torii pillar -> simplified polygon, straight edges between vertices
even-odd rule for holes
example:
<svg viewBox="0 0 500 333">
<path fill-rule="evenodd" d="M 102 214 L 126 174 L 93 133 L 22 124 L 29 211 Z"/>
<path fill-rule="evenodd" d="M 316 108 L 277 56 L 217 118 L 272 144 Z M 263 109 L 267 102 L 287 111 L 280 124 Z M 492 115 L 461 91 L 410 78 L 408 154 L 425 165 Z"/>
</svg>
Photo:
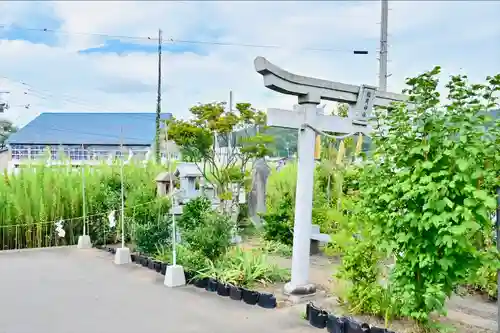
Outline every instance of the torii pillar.
<svg viewBox="0 0 500 333">
<path fill-rule="evenodd" d="M 285 285 L 285 294 L 306 295 L 315 293 L 317 287 L 309 281 L 309 267 L 310 241 L 312 225 L 312 211 L 314 176 L 315 166 L 314 162 L 315 140 L 316 131 L 352 134 L 357 133 L 368 134 L 371 130 L 369 123 L 373 106 L 387 106 L 392 102 L 408 100 L 405 95 L 377 91 L 376 87 L 364 85 L 358 86 L 292 74 L 273 64 L 262 57 L 257 57 L 254 61 L 256 71 L 263 76 L 265 87 L 284 94 L 297 96 L 300 107 L 296 111 L 277 109 L 267 109 L 267 126 L 300 129 L 298 139 L 298 166 L 295 205 L 295 211 L 292 268 L 291 281 Z M 318 107 L 322 99 L 332 101 L 346 103 L 350 105 L 349 118 L 344 118 L 322 114 L 322 109 Z"/>
</svg>

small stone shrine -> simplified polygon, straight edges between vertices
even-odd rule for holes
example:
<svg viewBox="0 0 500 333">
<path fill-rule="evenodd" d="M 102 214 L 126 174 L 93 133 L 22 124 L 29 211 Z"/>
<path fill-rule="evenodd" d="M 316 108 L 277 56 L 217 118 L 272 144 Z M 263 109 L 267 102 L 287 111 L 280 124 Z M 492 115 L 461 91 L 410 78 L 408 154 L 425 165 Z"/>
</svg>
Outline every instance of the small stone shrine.
<svg viewBox="0 0 500 333">
<path fill-rule="evenodd" d="M 172 192 L 175 188 L 175 186 L 178 182 L 178 179 L 174 174 L 167 172 L 161 172 L 155 179 L 157 186 L 157 192 L 158 196 L 165 196 L 169 194 L 172 189 Z"/>
<path fill-rule="evenodd" d="M 179 179 L 181 192 L 182 192 L 179 197 L 181 205 L 185 203 L 201 194 L 200 190 L 196 188 L 196 184 L 204 177 L 196 165 L 197 164 L 191 163 L 179 163 L 176 168 L 174 175 Z"/>
</svg>

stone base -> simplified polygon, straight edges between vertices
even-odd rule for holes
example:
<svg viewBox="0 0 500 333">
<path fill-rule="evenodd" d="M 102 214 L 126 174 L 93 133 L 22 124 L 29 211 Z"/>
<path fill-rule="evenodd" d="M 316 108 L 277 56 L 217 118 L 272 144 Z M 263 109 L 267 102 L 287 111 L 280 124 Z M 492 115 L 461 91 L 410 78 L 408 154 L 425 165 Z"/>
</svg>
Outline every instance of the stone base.
<svg viewBox="0 0 500 333">
<path fill-rule="evenodd" d="M 77 248 L 80 249 L 90 249 L 92 246 L 91 242 L 90 237 L 89 235 L 80 235 L 78 239 L 78 243 Z"/>
<path fill-rule="evenodd" d="M 283 292 L 285 296 L 287 296 L 288 301 L 294 304 L 300 304 L 308 302 L 315 300 L 319 297 L 324 297 L 324 292 L 317 292 L 315 284 L 309 284 L 297 286 L 292 285 L 291 282 L 284 285 Z"/>
<path fill-rule="evenodd" d="M 315 284 L 309 283 L 311 284 L 299 285 L 295 285 L 290 282 L 289 282 L 285 284 L 284 289 L 284 294 L 289 296 L 294 295 L 302 296 L 313 295 L 316 293 L 316 288 Z"/>
<path fill-rule="evenodd" d="M 131 262 L 130 251 L 130 249 L 125 247 L 121 248 L 117 248 L 116 251 L 114 259 L 114 263 L 117 265 L 127 264 Z"/>
<path fill-rule="evenodd" d="M 182 266 L 178 265 L 168 265 L 167 268 L 164 281 L 164 285 L 168 287 L 175 287 L 182 286 L 186 285 L 184 270 Z"/>
</svg>

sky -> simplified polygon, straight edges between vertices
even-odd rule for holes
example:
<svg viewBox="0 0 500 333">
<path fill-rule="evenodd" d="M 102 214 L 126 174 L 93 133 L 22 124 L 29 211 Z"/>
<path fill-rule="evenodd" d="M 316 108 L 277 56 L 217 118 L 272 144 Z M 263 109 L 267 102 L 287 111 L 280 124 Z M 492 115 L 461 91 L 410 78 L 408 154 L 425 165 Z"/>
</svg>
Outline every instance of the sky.
<svg viewBox="0 0 500 333">
<path fill-rule="evenodd" d="M 164 38 L 162 68 L 162 110 L 182 119 L 188 117 L 190 107 L 199 103 L 227 101 L 232 89 L 235 102 L 249 102 L 258 109 L 279 107 L 291 109 L 297 100 L 265 88 L 261 75 L 255 72 L 253 62 L 255 56 L 263 56 L 275 64 L 293 73 L 346 83 L 378 85 L 378 53 L 380 30 L 380 1 L 299 1 L 221 1 L 217 2 L 175 1 L 61 1 L 0 1 L 0 91 L 11 92 L 0 96 L 12 106 L 3 116 L 22 126 L 42 112 L 155 112 L 156 104 L 158 59 L 156 40 L 158 29 L 162 29 Z M 467 74 L 472 81 L 482 82 L 486 76 L 500 73 L 500 1 L 389 1 L 389 68 L 388 91 L 401 92 L 406 78 L 417 75 L 438 65 L 443 67 L 443 81 L 452 74 Z M 217 45 L 213 43 L 280 46 L 275 48 Z M 370 51 L 368 55 L 353 55 L 353 49 Z M 311 51 L 306 48 L 328 49 L 328 51 Z"/>
</svg>

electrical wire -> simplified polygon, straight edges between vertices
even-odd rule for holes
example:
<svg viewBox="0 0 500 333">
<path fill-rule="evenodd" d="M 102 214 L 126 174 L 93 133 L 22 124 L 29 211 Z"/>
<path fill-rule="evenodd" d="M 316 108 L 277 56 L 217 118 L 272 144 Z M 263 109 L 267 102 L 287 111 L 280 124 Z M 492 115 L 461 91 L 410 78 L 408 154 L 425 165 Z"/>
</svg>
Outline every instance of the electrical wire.
<svg viewBox="0 0 500 333">
<path fill-rule="evenodd" d="M 279 45 L 271 45 L 247 43 L 227 42 L 196 40 L 188 40 L 172 38 L 164 38 L 163 41 L 167 41 L 174 44 L 190 44 L 205 45 L 222 46 L 239 47 L 256 48 L 279 49 L 288 49 L 302 51 L 320 52 L 341 53 L 349 53 L 365 55 L 369 52 L 365 50 L 349 49 L 321 48 L 305 47 L 287 47 Z M 105 33 L 98 33 L 84 32 L 68 31 L 56 29 L 42 28 L 33 28 L 14 25 L 0 24 L 0 29 L 9 29 L 27 31 L 32 31 L 67 35 L 84 36 L 90 36 L 113 39 L 121 39 L 141 41 L 159 41 L 159 37 L 141 36 L 119 35 Z"/>
</svg>

